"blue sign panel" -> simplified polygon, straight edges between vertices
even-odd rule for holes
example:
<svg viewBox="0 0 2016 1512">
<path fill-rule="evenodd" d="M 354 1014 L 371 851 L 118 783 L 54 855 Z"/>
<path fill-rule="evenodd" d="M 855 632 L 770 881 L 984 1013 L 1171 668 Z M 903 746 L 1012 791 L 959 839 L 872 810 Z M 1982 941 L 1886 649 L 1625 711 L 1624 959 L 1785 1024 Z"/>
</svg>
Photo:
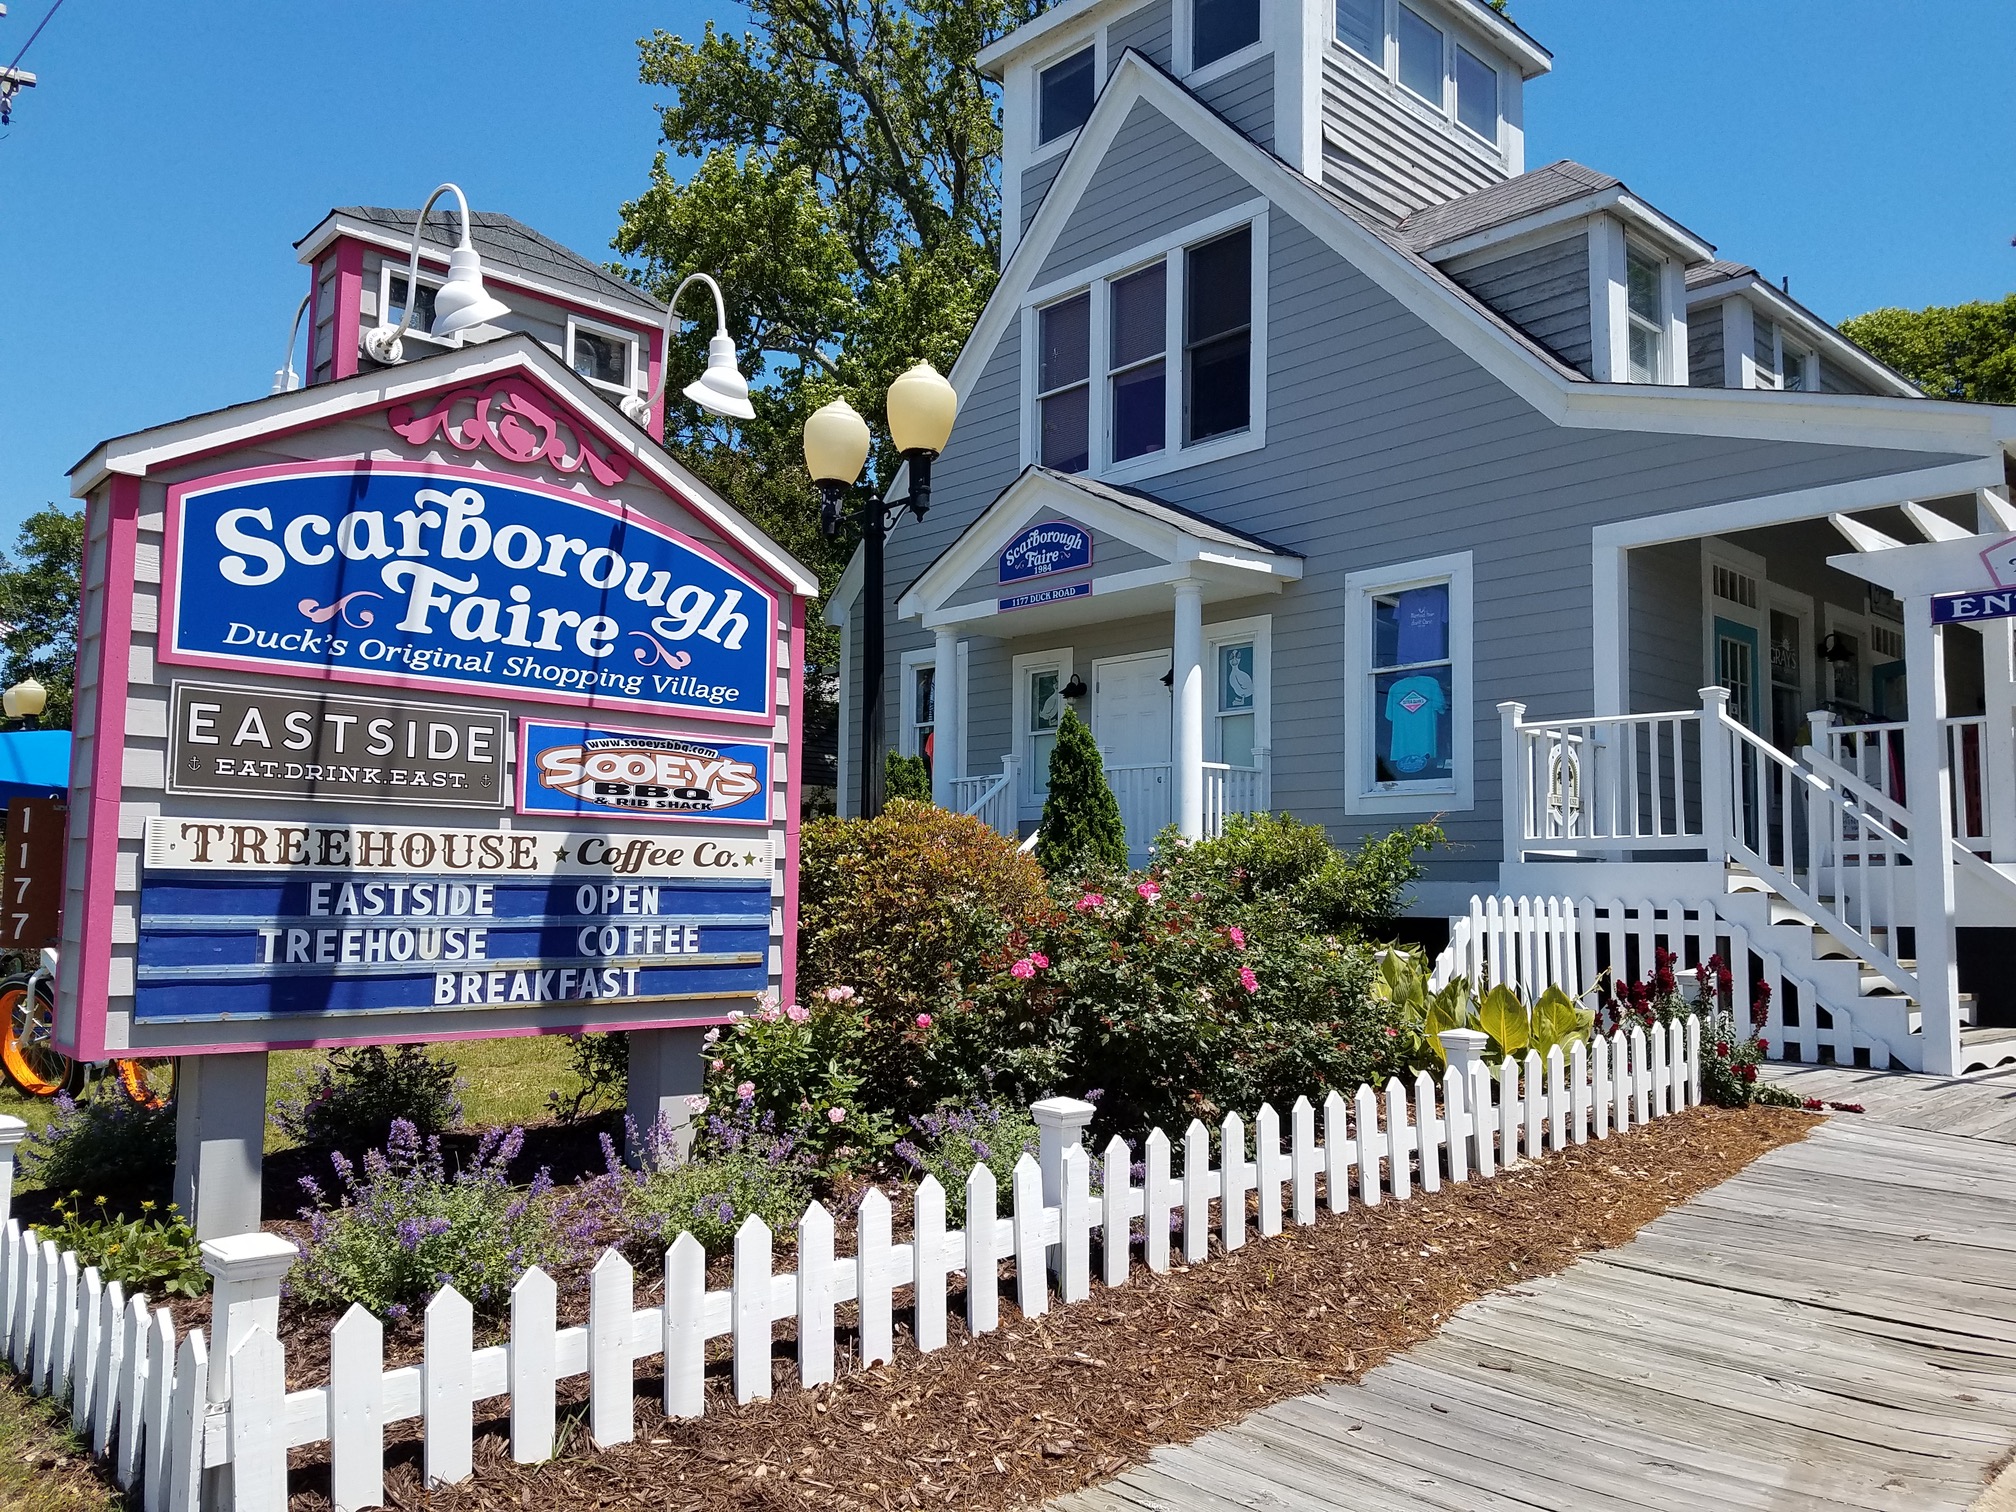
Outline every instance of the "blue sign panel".
<svg viewBox="0 0 2016 1512">
<path fill-rule="evenodd" d="M 1093 544 L 1090 533 L 1078 525 L 1062 520 L 1051 520 L 1028 527 L 1002 550 L 998 559 L 998 582 L 1007 584 L 1067 571 L 1083 570 L 1091 565 Z"/>
<path fill-rule="evenodd" d="M 1964 622 L 2005 617 L 2016 617 L 2016 588 L 1934 596 L 1932 600 L 1932 616 L 1934 624 Z"/>
<path fill-rule="evenodd" d="M 772 596 L 701 547 L 617 504 L 497 474 L 438 466 L 365 463 L 264 468 L 176 486 L 169 499 L 163 659 L 352 681 L 499 693 L 573 704 L 760 720 L 770 714 L 775 674 L 776 606 Z"/>
<path fill-rule="evenodd" d="M 143 881 L 135 998 L 135 1016 L 146 1023 L 283 1020 L 295 1014 L 360 1015 L 573 1005 L 592 1023 L 602 1002 L 634 1018 L 640 1003 L 747 996 L 767 986 L 771 892 L 767 882 L 694 879 L 600 880 L 584 877 L 492 878 L 468 875 L 150 870 Z"/>
<path fill-rule="evenodd" d="M 770 745 L 716 742 L 679 735 L 576 724 L 561 724 L 521 718 L 517 809 L 524 814 L 615 815 L 639 819 L 768 823 L 770 816 Z"/>
<path fill-rule="evenodd" d="M 1070 584 L 1053 586 L 998 600 L 998 610 L 1002 612 L 1026 608 L 1048 603 L 1087 597 L 1092 593 L 1092 586 L 1088 581 Z"/>
</svg>

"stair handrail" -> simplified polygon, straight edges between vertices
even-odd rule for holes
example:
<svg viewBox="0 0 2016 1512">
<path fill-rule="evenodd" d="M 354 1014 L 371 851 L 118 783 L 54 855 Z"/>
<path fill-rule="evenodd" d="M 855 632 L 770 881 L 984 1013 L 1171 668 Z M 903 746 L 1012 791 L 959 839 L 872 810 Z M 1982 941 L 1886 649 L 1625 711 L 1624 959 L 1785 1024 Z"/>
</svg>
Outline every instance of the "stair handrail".
<svg viewBox="0 0 2016 1512">
<path fill-rule="evenodd" d="M 1801 748 L 1801 757 L 1816 776 L 1838 788 L 1852 793 L 1865 808 L 1875 810 L 1883 822 L 1883 827 L 1894 835 L 1900 825 L 1905 834 L 1898 843 L 1907 843 L 1912 821 L 1908 808 L 1815 746 L 1809 745 Z"/>
</svg>

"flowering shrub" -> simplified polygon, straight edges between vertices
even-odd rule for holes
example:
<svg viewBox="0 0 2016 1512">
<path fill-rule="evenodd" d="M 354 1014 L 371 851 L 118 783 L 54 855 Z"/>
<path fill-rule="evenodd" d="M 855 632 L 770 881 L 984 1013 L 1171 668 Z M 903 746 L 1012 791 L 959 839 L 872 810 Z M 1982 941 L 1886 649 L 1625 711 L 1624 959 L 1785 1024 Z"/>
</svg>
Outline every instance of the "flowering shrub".
<svg viewBox="0 0 2016 1512">
<path fill-rule="evenodd" d="M 137 1214 L 123 1218 L 109 1211 L 107 1197 L 97 1196 L 88 1215 L 79 1194 L 73 1191 L 67 1201 L 55 1203 L 53 1221 L 36 1225 L 37 1238 L 54 1241 L 59 1251 L 75 1251 L 82 1266 L 96 1266 L 105 1282 L 117 1281 L 130 1292 L 186 1297 L 201 1296 L 208 1288 L 210 1279 L 201 1262 L 200 1248 L 192 1230 L 174 1205 L 159 1213 L 155 1201 L 141 1201 Z"/>
<path fill-rule="evenodd" d="M 976 1165 L 986 1165 L 995 1179 L 997 1211 L 1006 1211 L 1012 1197 L 1012 1172 L 1022 1153 L 1037 1154 L 1040 1139 L 1033 1119 L 1026 1110 L 999 1103 L 977 1102 L 967 1106 L 947 1105 L 910 1120 L 911 1134 L 897 1143 L 893 1149 L 916 1179 L 934 1175 L 945 1190 L 951 1213 L 961 1212 L 966 1179 Z"/>
<path fill-rule="evenodd" d="M 334 1204 L 313 1177 L 301 1180 L 314 1205 L 301 1210 L 311 1228 L 289 1280 L 295 1293 L 310 1303 L 340 1305 L 356 1302 L 385 1318 L 398 1319 L 445 1285 L 453 1285 L 480 1312 L 498 1313 L 507 1303 L 511 1285 L 531 1266 L 572 1258 L 570 1235 L 554 1222 L 551 1179 L 543 1169 L 527 1189 L 514 1188 L 506 1172 L 523 1147 L 523 1130 L 487 1131 L 470 1165 L 449 1174 L 438 1136 L 425 1138 L 409 1121 L 394 1120 L 384 1150 L 370 1149 L 357 1164 L 338 1151 L 330 1156 L 342 1191 Z"/>
<path fill-rule="evenodd" d="M 681 1162 L 658 1131 L 645 1145 L 641 1171 L 636 1173 L 627 1205 L 636 1232 L 655 1252 L 669 1246 L 681 1231 L 691 1232 L 711 1256 L 730 1250 L 736 1232 L 749 1216 L 759 1217 L 774 1233 L 790 1235 L 812 1195 L 817 1160 L 791 1133 L 780 1133 L 775 1114 L 756 1112 L 752 1098 L 740 1098 L 729 1113 L 708 1115 L 694 1159 Z M 605 1159 L 613 1160 L 614 1148 L 605 1138 Z"/>
<path fill-rule="evenodd" d="M 403 1122 L 424 1138 L 454 1127 L 464 1114 L 459 1094 L 466 1085 L 453 1061 L 431 1054 L 424 1046 L 404 1045 L 390 1051 L 376 1045 L 333 1051 L 328 1061 L 299 1077 L 276 1098 L 271 1121 L 298 1144 L 314 1148 L 355 1152 L 386 1144 L 396 1123 Z"/>
<path fill-rule="evenodd" d="M 100 1083 L 79 1100 L 59 1092 L 55 1113 L 45 1128 L 31 1135 L 22 1150 L 23 1176 L 50 1191 L 72 1193 L 73 1202 L 79 1197 L 165 1196 L 174 1172 L 176 1113 L 172 1103 L 153 1109 L 136 1105 L 107 1080 Z"/>
<path fill-rule="evenodd" d="M 886 1151 L 896 1139 L 891 1104 L 876 1097 L 915 1099 L 927 1058 L 918 1052 L 936 1019 L 929 1013 L 917 1014 L 908 1025 L 878 1023 L 852 987 L 841 985 L 816 993 L 809 1005 L 780 1005 L 767 999 L 756 1013 L 738 1015 L 726 1030 L 709 1030 L 706 1084 L 711 1105 L 766 1115 L 810 1152 L 831 1154 L 844 1163 L 859 1162 Z M 908 1071 L 902 1092 L 870 1092 L 869 1061 Z"/>
<path fill-rule="evenodd" d="M 1181 894 L 1200 892 L 1222 908 L 1256 904 L 1279 904 L 1305 931 L 1316 934 L 1379 933 L 1402 912 L 1406 887 L 1424 874 L 1419 856 L 1443 840 L 1442 830 L 1434 824 L 1415 825 L 1366 839 L 1352 854 L 1335 848 L 1322 826 L 1300 822 L 1288 814 L 1270 813 L 1226 816 L 1220 837 L 1185 843 L 1168 830 L 1156 842 L 1156 859 L 1166 887 Z"/>
</svg>

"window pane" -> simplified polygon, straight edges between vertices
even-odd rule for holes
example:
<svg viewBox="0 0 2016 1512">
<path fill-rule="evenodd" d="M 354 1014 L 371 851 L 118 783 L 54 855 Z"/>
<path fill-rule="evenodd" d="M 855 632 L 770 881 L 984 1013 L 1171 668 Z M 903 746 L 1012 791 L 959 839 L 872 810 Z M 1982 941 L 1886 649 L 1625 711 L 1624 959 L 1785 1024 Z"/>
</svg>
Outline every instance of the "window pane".
<svg viewBox="0 0 2016 1512">
<path fill-rule="evenodd" d="M 1048 391 L 1089 378 L 1089 292 L 1047 307 L 1041 311 L 1041 333 L 1039 390 Z"/>
<path fill-rule="evenodd" d="M 1498 134 L 1498 78 L 1494 69 L 1466 49 L 1458 47 L 1455 56 L 1458 119 L 1463 125 L 1495 142 Z"/>
<path fill-rule="evenodd" d="M 1041 400 L 1041 460 L 1044 465 L 1063 472 L 1082 472 L 1089 466 L 1089 387 L 1082 385 Z"/>
<path fill-rule="evenodd" d="M 1782 387 L 1787 390 L 1802 390 L 1805 386 L 1805 374 L 1806 358 L 1805 354 L 1786 344 L 1783 353 Z"/>
<path fill-rule="evenodd" d="M 1251 324 L 1251 227 L 1242 227 L 1235 232 L 1186 250 L 1186 340 L 1190 345 Z"/>
<path fill-rule="evenodd" d="M 627 386 L 629 382 L 629 355 L 628 344 L 613 338 L 586 331 L 575 331 L 573 367 L 578 374 L 596 381 L 619 386 Z"/>
<path fill-rule="evenodd" d="M 1633 322 L 1629 332 L 1629 354 L 1630 382 L 1655 383 L 1660 379 L 1660 359 L 1662 342 L 1658 333 L 1646 326 Z"/>
<path fill-rule="evenodd" d="M 1054 732 L 1032 736 L 1030 742 L 1030 777 L 1031 791 L 1039 797 L 1047 794 L 1050 759 L 1057 738 Z"/>
<path fill-rule="evenodd" d="M 1384 0 L 1336 0 L 1335 25 L 1337 38 L 1365 58 L 1383 67 L 1383 14 Z"/>
<path fill-rule="evenodd" d="M 1160 263 L 1111 284 L 1111 367 L 1118 369 L 1163 352 L 1165 344 L 1166 300 L 1166 265 Z"/>
<path fill-rule="evenodd" d="M 1193 0 L 1192 68 L 1200 68 L 1257 41 L 1259 37 L 1259 0 Z"/>
<path fill-rule="evenodd" d="M 1375 778 L 1381 783 L 1447 782 L 1452 776 L 1450 719 L 1452 670 L 1445 666 L 1422 671 L 1377 673 L 1373 679 L 1375 734 Z"/>
<path fill-rule="evenodd" d="M 1194 348 L 1189 354 L 1189 390 L 1186 408 L 1186 440 L 1193 443 L 1217 436 L 1246 430 L 1250 423 L 1250 335 L 1244 331 Z"/>
<path fill-rule="evenodd" d="M 1053 670 L 1032 673 L 1030 677 L 1030 709 L 1031 729 L 1035 732 L 1054 731 L 1060 722 L 1062 709 L 1062 700 L 1059 689 L 1059 673 Z"/>
<path fill-rule="evenodd" d="M 1088 48 L 1042 71 L 1039 81 L 1039 142 L 1047 143 L 1083 125 L 1093 108 L 1095 89 L 1094 49 Z"/>
<path fill-rule="evenodd" d="M 1399 80 L 1407 88 L 1439 107 L 1443 100 L 1443 32 L 1404 5 L 1399 8 L 1398 32 L 1399 54 Z"/>
<path fill-rule="evenodd" d="M 1218 759 L 1231 766 L 1249 768 L 1255 767 L 1255 716 L 1251 713 L 1225 716 L 1220 719 L 1220 753 Z"/>
<path fill-rule="evenodd" d="M 435 317 L 435 289 L 423 283 L 420 287 L 417 305 L 409 328 L 425 333 L 430 331 Z M 397 325 L 404 314 L 407 300 L 407 279 L 402 275 L 394 275 L 390 281 L 385 321 L 389 325 Z"/>
<path fill-rule="evenodd" d="M 1656 324 L 1661 318 L 1661 265 L 1658 260 L 1634 248 L 1627 251 L 1627 294 L 1630 312 Z"/>
<path fill-rule="evenodd" d="M 1438 583 L 1377 597 L 1374 601 L 1374 667 L 1405 667 L 1448 659 L 1448 584 Z"/>
<path fill-rule="evenodd" d="M 1162 450 L 1165 446 L 1166 390 L 1165 364 L 1159 360 L 1130 370 L 1113 378 L 1113 459 L 1118 461 Z"/>
<path fill-rule="evenodd" d="M 1255 691 L 1253 646 L 1249 643 L 1221 646 L 1218 651 L 1218 710 L 1227 713 L 1254 709 Z"/>
<path fill-rule="evenodd" d="M 916 670 L 915 692 L 914 697 L 915 723 L 920 726 L 929 726 L 935 722 L 935 668 L 925 667 Z"/>
</svg>

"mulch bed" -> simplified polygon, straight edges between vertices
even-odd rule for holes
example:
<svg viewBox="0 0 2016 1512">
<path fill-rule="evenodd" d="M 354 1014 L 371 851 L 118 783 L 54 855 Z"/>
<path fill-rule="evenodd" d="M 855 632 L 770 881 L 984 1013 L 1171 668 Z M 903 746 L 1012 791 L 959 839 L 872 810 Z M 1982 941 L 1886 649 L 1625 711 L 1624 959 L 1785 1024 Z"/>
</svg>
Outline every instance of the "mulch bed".
<svg viewBox="0 0 2016 1512">
<path fill-rule="evenodd" d="M 899 1337 L 898 1360 L 808 1391 L 797 1386 L 788 1348 L 776 1352 L 777 1396 L 738 1409 L 729 1394 L 725 1362 L 711 1368 L 707 1417 L 699 1422 L 668 1423 L 655 1407 L 656 1382 L 639 1375 L 635 1443 L 596 1450 L 577 1412 L 567 1420 L 560 1455 L 544 1466 L 513 1465 L 504 1421 L 480 1423 L 472 1480 L 425 1490 L 416 1442 L 401 1443 L 388 1459 L 388 1504 L 431 1512 L 537 1507 L 729 1509 L 954 1507 L 995 1510 L 1028 1505 L 1114 1475 L 1160 1444 L 1185 1441 L 1266 1405 L 1363 1372 L 1431 1334 L 1452 1312 L 1484 1293 L 1562 1269 L 1584 1252 L 1620 1245 L 1659 1213 L 1730 1177 L 1769 1149 L 1806 1137 L 1812 1116 L 1787 1109 L 1697 1110 L 1431 1196 L 1350 1211 L 1161 1277 L 1137 1268 L 1129 1284 L 1031 1320 L 1004 1304 L 1002 1330 L 974 1341 L 954 1329 L 948 1348 L 925 1357 Z M 294 1512 L 327 1512 L 326 1470 L 301 1454 L 293 1474 Z M 417 1419 L 393 1431 L 417 1435 Z"/>
</svg>

